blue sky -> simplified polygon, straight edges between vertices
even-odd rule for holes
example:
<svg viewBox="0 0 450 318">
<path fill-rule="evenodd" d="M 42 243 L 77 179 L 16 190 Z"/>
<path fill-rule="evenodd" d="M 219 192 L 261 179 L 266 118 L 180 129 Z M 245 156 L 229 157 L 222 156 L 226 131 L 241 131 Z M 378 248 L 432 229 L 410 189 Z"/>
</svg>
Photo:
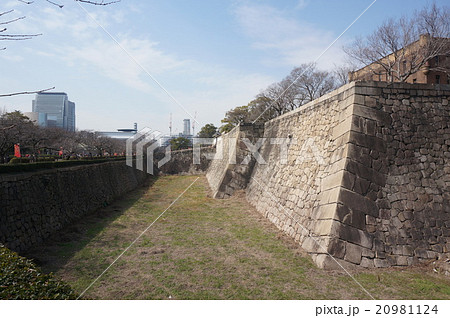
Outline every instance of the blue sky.
<svg viewBox="0 0 450 318">
<path fill-rule="evenodd" d="M 65 91 L 76 104 L 77 128 L 103 131 L 129 127 L 136 121 L 140 128 L 147 127 L 168 133 L 169 113 L 173 113 L 173 132 L 182 131 L 182 120 L 197 112 L 197 129 L 207 123 L 213 123 L 218 126 L 226 111 L 249 102 L 263 89 L 287 75 L 295 66 L 315 60 L 319 55 L 373 0 L 295 0 L 291 1 L 159 0 L 123 0 L 119 3 L 105 7 L 83 5 L 84 10 L 73 0 L 58 0 L 66 5 L 61 9 L 41 0 L 29 5 L 16 0 L 0 0 L 0 12 L 14 8 L 11 18 L 26 15 L 25 19 L 8 26 L 11 33 L 42 33 L 43 35 L 27 41 L 15 41 L 0 43 L 8 48 L 0 53 L 0 94 L 41 89 L 56 86 L 55 91 Z M 386 18 L 408 15 L 430 3 L 429 1 L 399 0 L 394 1 L 378 0 L 318 61 L 319 68 L 329 69 L 344 62 L 342 46 L 351 42 L 355 36 L 369 34 Z M 32 94 L 14 97 L 0 98 L 0 109 L 31 111 Z M 439 5 L 445 5 L 447 1 L 435 1 Z"/>
</svg>

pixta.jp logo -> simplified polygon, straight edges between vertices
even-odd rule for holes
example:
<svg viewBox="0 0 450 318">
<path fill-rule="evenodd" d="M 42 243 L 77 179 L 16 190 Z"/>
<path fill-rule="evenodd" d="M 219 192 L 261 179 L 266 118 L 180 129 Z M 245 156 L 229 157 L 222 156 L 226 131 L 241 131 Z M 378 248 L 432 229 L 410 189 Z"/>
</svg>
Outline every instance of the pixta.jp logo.
<svg viewBox="0 0 450 318">
<path fill-rule="evenodd" d="M 154 152 L 159 146 L 159 140 L 163 133 L 146 127 L 138 132 L 133 136 L 127 139 L 126 144 L 126 163 L 128 166 L 133 167 L 133 157 L 136 156 L 136 164 L 135 168 L 141 171 L 144 171 L 144 161 L 146 157 L 146 171 L 150 174 L 154 175 Z M 165 149 L 165 157 L 157 162 L 157 166 L 160 168 L 171 159 L 171 148 L 169 144 Z"/>
</svg>

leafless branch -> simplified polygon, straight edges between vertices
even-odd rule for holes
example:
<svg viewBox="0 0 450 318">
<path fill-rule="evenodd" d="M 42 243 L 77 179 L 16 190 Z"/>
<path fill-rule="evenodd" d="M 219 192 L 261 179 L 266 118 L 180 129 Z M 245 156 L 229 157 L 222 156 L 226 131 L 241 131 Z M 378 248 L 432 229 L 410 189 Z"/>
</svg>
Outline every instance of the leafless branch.
<svg viewBox="0 0 450 318">
<path fill-rule="evenodd" d="M 79 0 L 75 0 L 76 2 L 80 2 L 89 4 L 94 5 L 104 6 L 120 2 L 122 0 L 106 1 L 97 1 Z"/>
<path fill-rule="evenodd" d="M 37 36 L 39 36 L 42 34 L 5 34 L 9 30 L 5 27 L 1 29 L 0 30 L 0 41 L 23 40 L 27 40 Z M 20 20 L 25 19 L 25 15 L 20 17 L 1 22 L 0 21 L 0 25 L 6 25 Z M 10 13 L 14 12 L 14 10 L 11 10 L 0 13 L 0 17 Z M 0 48 L 0 50 L 5 50 L 6 48 L 2 47 L 4 48 Z"/>
<path fill-rule="evenodd" d="M 55 89 L 55 87 L 51 87 L 53 88 L 42 89 L 44 90 L 32 91 L 27 91 L 14 93 L 6 94 L 0 94 L 0 97 L 9 97 L 18 95 L 22 95 L 35 94 L 44 92 Z"/>
<path fill-rule="evenodd" d="M 19 20 L 21 20 L 25 18 L 25 16 L 21 16 L 23 17 L 19 17 L 5 22 L 0 22 L 0 25 L 4 25 L 9 24 L 15 22 Z"/>
<path fill-rule="evenodd" d="M 434 59 L 440 56 L 448 56 L 450 52 L 450 42 L 448 38 L 450 34 L 450 14 L 448 6 L 440 8 L 434 5 L 427 7 L 408 18 L 404 17 L 398 20 L 388 19 L 371 34 L 364 39 L 356 39 L 352 46 L 344 48 L 347 55 L 362 66 L 366 66 L 370 73 L 391 82 L 396 81 L 404 82 L 413 74 L 421 70 L 436 70 L 448 72 L 448 65 L 433 63 Z M 365 79 L 367 74 L 355 72 L 352 80 Z"/>
<path fill-rule="evenodd" d="M 14 10 L 13 9 L 8 11 L 2 12 L 0 12 L 0 16 L 2 16 L 13 12 Z"/>
<path fill-rule="evenodd" d="M 65 6 L 60 4 L 59 4 L 49 0 L 46 0 L 47 2 L 51 4 L 60 7 L 58 8 L 62 8 Z"/>
<path fill-rule="evenodd" d="M 0 130 L 4 130 L 3 131 L 11 129 L 15 127 L 17 125 L 11 125 L 7 127 L 4 127 L 0 128 Z"/>
</svg>

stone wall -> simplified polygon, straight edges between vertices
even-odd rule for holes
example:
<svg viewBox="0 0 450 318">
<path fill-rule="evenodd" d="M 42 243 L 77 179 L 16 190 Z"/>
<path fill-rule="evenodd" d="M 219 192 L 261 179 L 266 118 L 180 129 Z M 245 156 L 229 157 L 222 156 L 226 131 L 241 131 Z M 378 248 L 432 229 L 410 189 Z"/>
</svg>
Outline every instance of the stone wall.
<svg viewBox="0 0 450 318">
<path fill-rule="evenodd" d="M 306 251 L 311 252 L 316 263 L 321 266 L 328 266 L 329 259 L 328 252 L 339 258 L 345 257 L 345 246 L 337 245 L 337 231 L 342 222 L 336 219 L 337 201 L 341 190 L 342 172 L 345 167 L 348 137 L 349 133 L 346 124 L 351 119 L 354 96 L 354 85 L 347 85 L 296 110 L 276 118 L 265 125 L 264 137 L 266 139 L 261 149 L 261 153 L 267 164 L 256 164 L 247 189 L 247 199 L 253 205 L 279 228 L 295 239 Z M 282 146 L 272 141 L 286 139 L 287 156 L 283 157 Z"/>
<path fill-rule="evenodd" d="M 251 174 L 256 161 L 254 156 L 252 156 L 248 145 L 254 145 L 263 134 L 264 126 L 256 124 L 241 124 L 228 133 L 218 138 L 216 146 L 216 152 L 214 158 L 211 162 L 206 175 L 208 181 L 213 193 L 213 197 L 218 198 L 226 198 L 231 196 L 235 190 L 245 189 L 249 180 Z"/>
<path fill-rule="evenodd" d="M 136 169 L 126 166 L 124 161 L 111 162 L 17 174 L 0 174 L 0 241 L 13 250 L 19 252 L 25 250 L 76 219 L 105 205 L 142 184 L 148 175 Z"/>
<path fill-rule="evenodd" d="M 161 174 L 167 174 L 171 175 L 175 174 L 184 175 L 188 175 L 205 174 L 211 162 L 209 156 L 215 152 L 215 147 L 201 147 L 199 150 L 200 157 L 199 163 L 194 162 L 194 149 L 189 149 L 174 151 L 171 152 L 171 156 L 169 161 L 161 166 L 157 171 Z M 157 161 L 164 159 L 165 154 L 161 153 L 157 153 L 156 156 Z"/>
<path fill-rule="evenodd" d="M 417 261 L 450 255 L 450 107 L 448 101 L 450 94 L 450 85 L 425 85 L 403 84 L 387 85 L 387 83 L 370 82 L 355 88 L 359 96 L 355 101 L 351 141 L 353 154 L 350 153 L 352 167 L 348 167 L 350 173 L 362 175 L 359 167 L 364 166 L 377 172 L 367 179 L 370 183 L 365 187 L 357 191 L 358 195 L 367 197 L 377 205 L 378 213 L 366 214 L 365 222 L 361 222 L 361 228 L 374 238 L 372 248 L 363 250 L 360 265 L 367 267 L 385 267 L 395 265 L 411 265 Z"/>
<path fill-rule="evenodd" d="M 279 228 L 291 236 L 308 251 L 319 266 L 329 268 L 339 267 L 336 260 L 342 265 L 356 265 L 368 267 L 405 266 L 426 259 L 449 256 L 450 242 L 450 126 L 449 85 L 436 85 L 371 82 L 352 82 L 296 110 L 265 123 L 263 144 L 260 151 L 265 162 L 257 162 L 245 182 L 238 180 L 240 184 L 247 184 L 247 200 Z M 223 160 L 212 164 L 208 172 L 211 188 L 215 190 L 233 183 L 233 177 L 224 178 L 231 167 Z M 230 136 L 222 136 L 225 145 Z M 234 131 L 232 137 L 239 133 Z"/>
</svg>

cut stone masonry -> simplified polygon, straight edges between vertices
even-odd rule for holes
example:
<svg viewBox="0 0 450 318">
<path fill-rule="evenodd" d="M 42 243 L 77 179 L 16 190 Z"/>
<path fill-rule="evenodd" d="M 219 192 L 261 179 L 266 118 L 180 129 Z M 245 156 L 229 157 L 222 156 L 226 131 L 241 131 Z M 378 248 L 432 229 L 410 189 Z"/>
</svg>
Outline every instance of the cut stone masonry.
<svg viewBox="0 0 450 318">
<path fill-rule="evenodd" d="M 353 82 L 299 108 L 267 122 L 264 127 L 240 126 L 221 138 L 226 153 L 231 146 L 244 156 L 249 152 L 242 146 L 240 138 L 250 133 L 254 144 L 260 136 L 266 139 L 259 152 L 267 163 L 263 164 L 253 161 L 253 165 L 229 164 L 229 158 L 225 156 L 212 162 L 207 173 L 208 180 L 216 197 L 223 198 L 231 196 L 234 190 L 246 188 L 247 200 L 279 228 L 298 241 L 320 267 L 339 268 L 336 260 L 343 266 L 381 267 L 410 265 L 423 260 L 450 256 L 450 126 L 449 85 L 435 85 L 374 82 Z M 271 138 L 288 138 L 293 138 L 288 147 L 287 163 L 282 165 L 280 146 L 270 143 Z"/>
</svg>

